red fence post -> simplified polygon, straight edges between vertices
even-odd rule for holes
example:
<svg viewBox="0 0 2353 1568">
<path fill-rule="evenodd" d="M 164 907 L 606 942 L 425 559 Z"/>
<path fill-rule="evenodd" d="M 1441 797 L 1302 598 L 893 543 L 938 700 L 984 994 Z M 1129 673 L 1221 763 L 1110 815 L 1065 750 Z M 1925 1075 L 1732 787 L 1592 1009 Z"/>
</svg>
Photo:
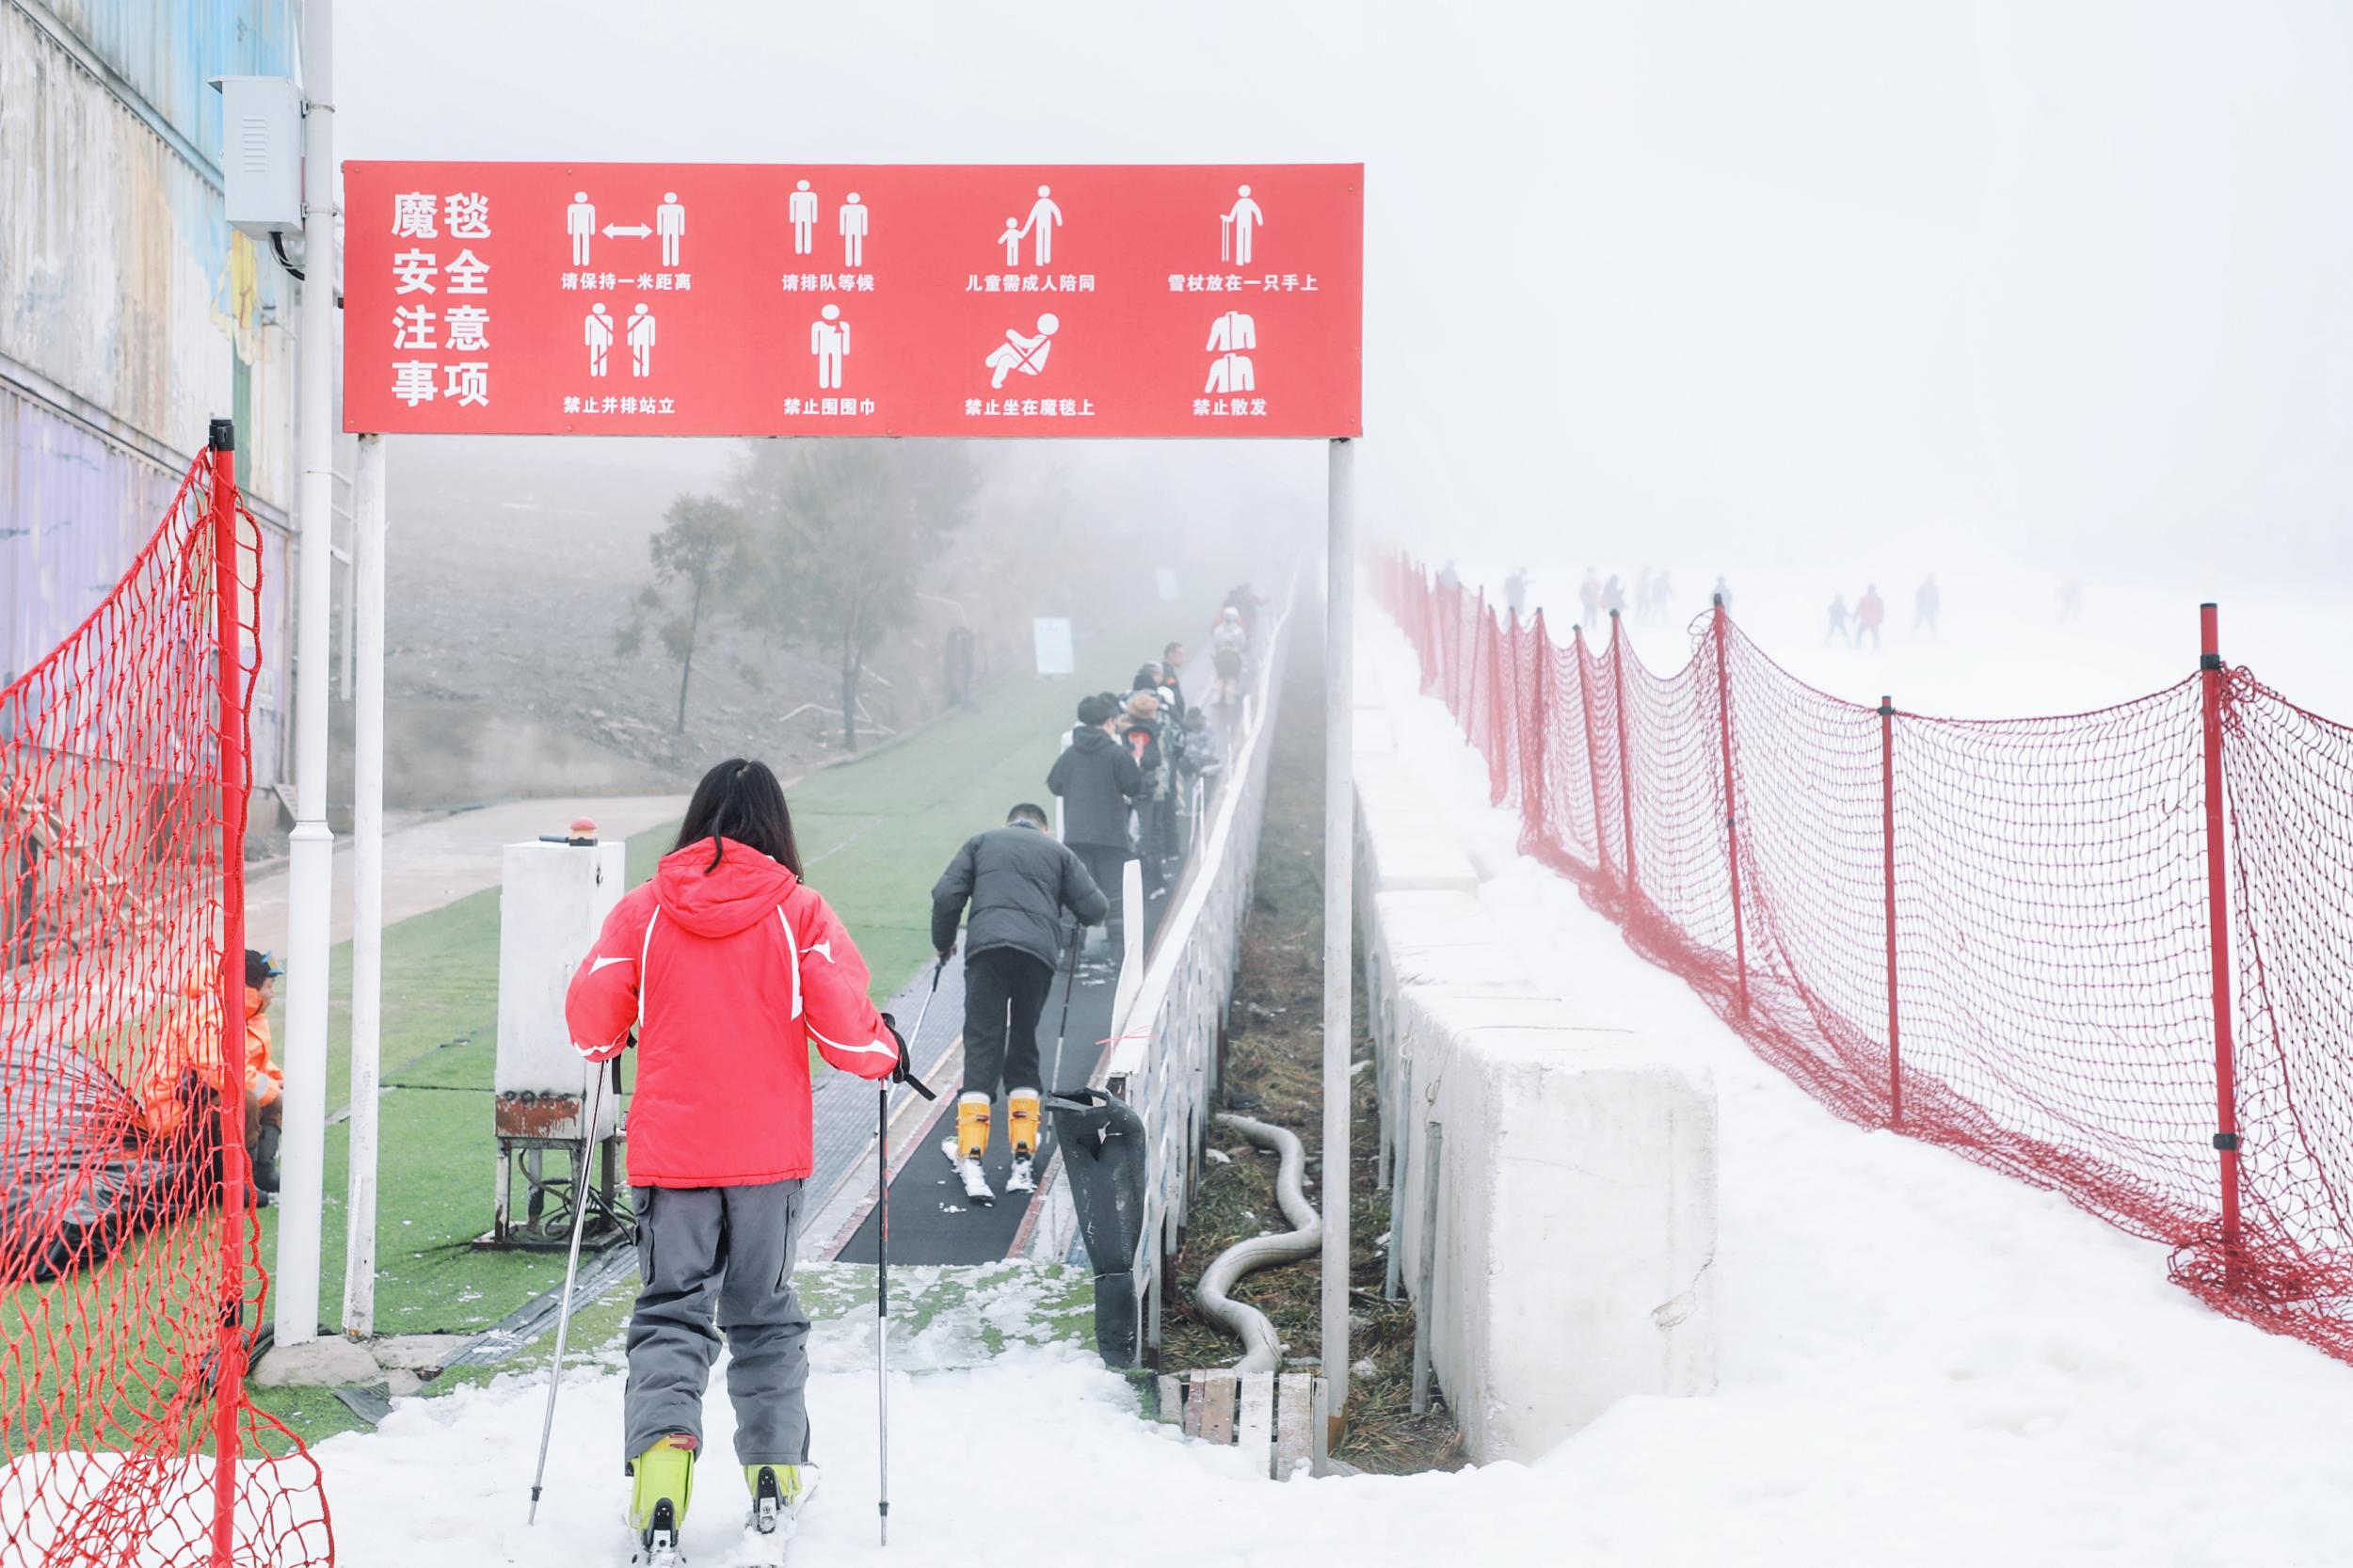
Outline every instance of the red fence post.
<svg viewBox="0 0 2353 1568">
<path fill-rule="evenodd" d="M 1481 659 L 1493 632 L 1485 607 L 1483 584 L 1473 600 L 1473 620 L 1470 661 L 1465 672 L 1464 726 L 1466 731 L 1475 733 L 1473 728 L 1479 721 L 1478 704 Z"/>
<path fill-rule="evenodd" d="M 1598 868 L 1607 877 L 1610 862 L 1608 853 L 1598 778 L 1597 751 L 1589 664 L 1584 628 L 1580 620 L 1573 630 L 1573 642 L 1577 664 L 1585 744 Z"/>
<path fill-rule="evenodd" d="M 248 1224 L 244 1112 L 246 1045 L 242 831 L 247 768 L 244 722 L 233 422 L 216 419 L 210 424 L 211 482 L 209 524 L 214 555 L 218 704 L 217 736 L 222 892 L 221 965 L 218 981 L 221 1068 L 219 1130 L 223 1187 L 219 1243 L 222 1282 L 217 1323 L 218 1348 L 215 1362 L 216 1443 L 212 1554 L 216 1568 L 230 1568 L 234 1557 L 239 1429 L 245 1373 L 243 1256 Z"/>
<path fill-rule="evenodd" d="M 1902 1110 L 1897 955 L 1896 873 L 1895 870 L 1892 752 L 1892 697 L 1883 694 L 1878 712 L 1881 719 L 1882 841 L 1888 1063 L 1891 1125 L 1902 1123 Z"/>
<path fill-rule="evenodd" d="M 2239 1172 L 2240 1138 L 2236 1117 L 2234 1056 L 2229 968 L 2229 941 L 2222 761 L 2223 664 L 2218 649 L 2217 605 L 2208 602 L 2201 606 L 2206 857 L 2217 1084 L 2217 1128 L 2212 1144 L 2220 1156 L 2220 1199 L 2226 1287 L 2238 1288 L 2241 1254 Z"/>
<path fill-rule="evenodd" d="M 1543 611 L 1539 609 L 1527 635 L 1533 645 L 1533 665 L 1528 729 L 1522 738 L 1521 776 L 1522 785 L 1523 845 L 1539 841 L 1545 824 L 1548 780 L 1549 715 L 1552 680 L 1552 658 Z"/>
<path fill-rule="evenodd" d="M 1615 712 L 1624 844 L 1625 893 L 1628 916 L 1639 888 L 1632 807 L 1632 781 L 1627 743 L 1624 673 L 1625 637 L 1618 610 L 1610 610 L 1611 633 L 1611 659 L 1615 697 Z"/>
<path fill-rule="evenodd" d="M 1506 694 L 1503 679 L 1503 648 L 1506 632 L 1502 619 L 1492 615 L 1482 615 L 1482 624 L 1488 626 L 1489 694 L 1487 737 L 1491 805 L 1499 805 L 1508 796 L 1510 739 L 1506 727 L 1515 724 L 1515 704 Z"/>
<path fill-rule="evenodd" d="M 1745 952 L 1745 933 L 1742 902 L 1737 808 L 1728 693 L 1726 638 L 1728 620 L 1721 594 L 1714 595 L 1713 633 L 1719 696 L 1720 745 L 1721 755 L 1730 887 L 1735 939 L 1738 1012 L 1746 1019 L 1751 1007 Z"/>
<path fill-rule="evenodd" d="M 1466 744 L 1478 748 L 1479 716 L 1477 709 L 1480 661 L 1490 631 L 1484 601 L 1483 585 L 1474 600 L 1469 656 L 1465 665 L 1462 686 L 1462 699 L 1456 710 L 1458 721 L 1465 732 Z"/>
</svg>

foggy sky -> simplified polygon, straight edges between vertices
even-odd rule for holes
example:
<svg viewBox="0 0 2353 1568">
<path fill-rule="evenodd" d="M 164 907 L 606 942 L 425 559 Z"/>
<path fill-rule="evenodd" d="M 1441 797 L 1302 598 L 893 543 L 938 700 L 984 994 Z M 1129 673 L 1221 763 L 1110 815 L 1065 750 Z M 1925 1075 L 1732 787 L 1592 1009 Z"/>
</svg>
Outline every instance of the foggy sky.
<svg viewBox="0 0 2353 1568">
<path fill-rule="evenodd" d="M 2122 561 L 2137 577 L 2258 580 L 2344 568 L 2353 412 L 2353 15 L 2335 5 L 2101 3 L 1458 6 L 1043 3 L 816 6 L 749 0 L 569 0 L 553 5 L 407 0 L 339 8 L 339 155 L 352 157 L 875 161 L 1358 160 L 1369 164 L 1364 530 L 1472 557 L 1753 559 L 1913 544 L 1926 555 L 1965 541 L 2064 570 Z"/>
</svg>

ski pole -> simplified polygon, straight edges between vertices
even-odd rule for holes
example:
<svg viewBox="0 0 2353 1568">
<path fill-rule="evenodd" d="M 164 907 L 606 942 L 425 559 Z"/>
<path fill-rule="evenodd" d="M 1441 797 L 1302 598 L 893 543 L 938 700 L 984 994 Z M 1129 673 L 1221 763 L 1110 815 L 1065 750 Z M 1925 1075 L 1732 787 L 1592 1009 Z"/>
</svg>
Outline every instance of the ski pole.
<svg viewBox="0 0 2353 1568">
<path fill-rule="evenodd" d="M 1065 976 L 1065 990 L 1058 1029 L 1055 1061 L 1059 1069 L 1066 1036 L 1067 1025 L 1080 946 L 1085 928 L 1080 926 L 1074 933 L 1070 946 Z M 1058 1094 L 1062 1092 L 1058 1085 L 1052 1092 Z"/>
<path fill-rule="evenodd" d="M 885 1079 L 878 1087 L 878 1245 L 876 1363 L 877 1367 L 879 1477 L 878 1510 L 881 1546 L 888 1545 L 888 1438 L 887 1324 L 888 1293 L 888 1251 L 889 1233 L 888 1196 L 888 1135 L 890 1080 Z M 904 1043 L 910 1054 L 920 1037 L 948 961 L 946 953 L 937 959 L 931 984 Z M 912 1074 L 911 1064 L 903 1061 L 902 1067 L 909 1085 L 927 1099 L 936 1097 Z"/>
<path fill-rule="evenodd" d="M 531 1492 L 527 1525 L 536 1525 L 536 1509 L 540 1498 L 568 1341 L 568 1329 L 588 1202 L 588 1160 L 600 1120 L 605 1075 L 600 1066 L 595 1073 L 574 1182 L 575 1217 L 569 1245 L 563 1297 L 560 1304 L 557 1334 L 540 1445 Z"/>
</svg>

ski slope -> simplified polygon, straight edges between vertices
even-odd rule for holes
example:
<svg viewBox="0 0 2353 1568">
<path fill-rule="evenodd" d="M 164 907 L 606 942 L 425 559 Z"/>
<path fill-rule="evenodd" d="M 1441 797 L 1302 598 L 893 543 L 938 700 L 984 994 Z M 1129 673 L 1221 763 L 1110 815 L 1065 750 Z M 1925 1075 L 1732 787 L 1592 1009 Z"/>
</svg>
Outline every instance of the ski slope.
<svg viewBox="0 0 2353 1568">
<path fill-rule="evenodd" d="M 2167 1283 L 2159 1253 L 2054 1198 L 1922 1144 L 1842 1124 L 1756 1060 L 1676 979 L 1645 964 L 1557 877 L 1510 855 L 1514 821 L 1484 807 L 1485 774 L 1434 701 L 1405 702 L 1400 749 L 1508 869 L 1483 890 L 1515 940 L 1572 982 L 1592 1012 L 1712 1071 L 1721 1091 L 1720 1390 L 1712 1399 L 1628 1400 L 1532 1466 L 1498 1465 L 1459 1475 L 1261 1482 L 1234 1452 L 1193 1444 L 1139 1418 L 1128 1388 L 1082 1346 L 1039 1326 L 1044 1298 L 1012 1286 L 941 1315 L 892 1351 L 892 1546 L 876 1548 L 872 1318 L 856 1310 L 817 1327 L 809 1395 L 824 1488 L 804 1520 L 796 1562 L 1032 1564 L 1109 1538 L 1122 1564 L 1608 1563 L 1620 1568 L 2041 1564 L 2137 1568 L 2345 1561 L 2345 1497 L 2353 1495 L 2353 1368 L 2213 1315 Z M 567 1385 L 541 1525 L 521 1523 L 543 1385 L 528 1380 L 401 1405 L 379 1432 L 321 1446 L 343 1563 L 366 1568 L 452 1560 L 567 1566 L 626 1560 L 617 1440 L 622 1381 L 609 1361 Z M 721 1565 L 740 1544 L 740 1482 L 726 1465 L 728 1419 L 715 1379 L 709 1434 L 715 1456 L 686 1531 L 692 1561 Z M 1411 692 L 1411 655 L 1385 619 L 1365 616 L 1359 679 Z"/>
</svg>

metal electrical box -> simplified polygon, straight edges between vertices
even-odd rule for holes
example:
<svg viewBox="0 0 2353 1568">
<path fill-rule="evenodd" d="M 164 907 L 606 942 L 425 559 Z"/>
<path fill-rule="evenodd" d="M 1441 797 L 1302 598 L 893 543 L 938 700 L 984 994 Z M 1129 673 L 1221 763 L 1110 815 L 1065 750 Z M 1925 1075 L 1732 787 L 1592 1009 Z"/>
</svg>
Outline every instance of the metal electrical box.
<svg viewBox="0 0 2353 1568">
<path fill-rule="evenodd" d="M 298 232 L 303 226 L 301 135 L 303 102 L 300 88 L 291 78 L 268 76 L 222 76 L 212 81 L 223 95 L 223 141 L 221 158 L 227 220 L 233 227 L 258 239 L 275 231 Z"/>
<path fill-rule="evenodd" d="M 569 981 L 626 888 L 626 844 L 579 836 L 507 845 L 504 848 L 498 1005 L 498 1041 L 494 1072 L 494 1129 L 499 1146 L 494 1230 L 482 1240 L 490 1245 L 536 1247 L 568 1245 L 575 1204 L 584 1198 L 603 1217 L 590 1220 L 590 1231 L 601 1235 L 621 1223 L 612 1199 L 620 1112 L 611 1067 L 587 1063 L 571 1041 L 563 1008 Z M 594 1128 L 585 1126 L 592 1088 L 602 1074 L 604 1085 Z M 551 1154 L 568 1162 L 569 1177 L 550 1180 L 547 1166 Z M 589 1170 L 592 1155 L 601 1163 L 600 1174 Z M 520 1171 L 523 1190 L 518 1202 L 516 1177 Z"/>
</svg>

